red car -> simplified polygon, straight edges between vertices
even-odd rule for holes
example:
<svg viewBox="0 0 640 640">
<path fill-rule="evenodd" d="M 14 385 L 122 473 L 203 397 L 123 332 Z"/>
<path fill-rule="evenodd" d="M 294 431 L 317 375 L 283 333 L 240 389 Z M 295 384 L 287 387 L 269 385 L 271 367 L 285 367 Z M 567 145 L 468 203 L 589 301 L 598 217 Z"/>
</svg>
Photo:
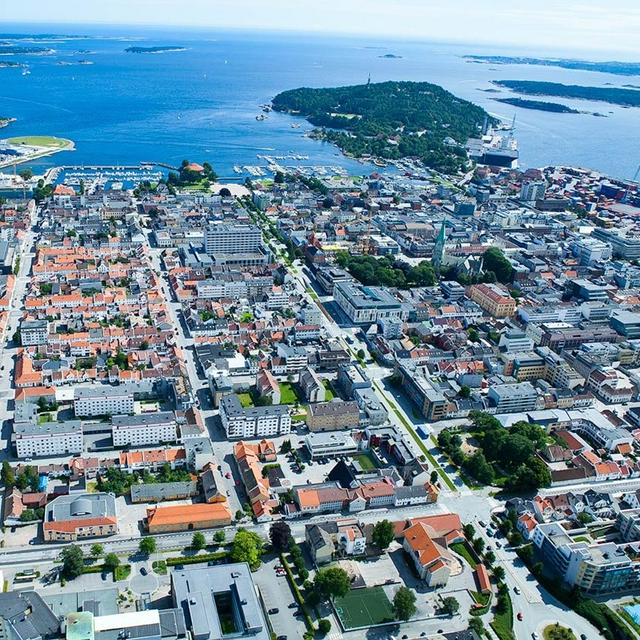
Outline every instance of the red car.
<svg viewBox="0 0 640 640">
<path fill-rule="evenodd" d="M 523 614 L 520 612 L 518 612 L 517 617 L 518 621 L 522 621 L 523 619 Z"/>
</svg>

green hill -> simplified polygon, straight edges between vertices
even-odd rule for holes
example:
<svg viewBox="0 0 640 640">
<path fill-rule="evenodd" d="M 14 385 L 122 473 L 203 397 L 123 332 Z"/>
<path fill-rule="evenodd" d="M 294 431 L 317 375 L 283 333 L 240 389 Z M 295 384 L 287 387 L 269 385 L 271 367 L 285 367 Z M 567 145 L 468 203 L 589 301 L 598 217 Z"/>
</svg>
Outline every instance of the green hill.
<svg viewBox="0 0 640 640">
<path fill-rule="evenodd" d="M 344 151 L 357 157 L 369 154 L 383 159 L 397 159 L 407 157 L 418 157 L 427 165 L 440 170 L 451 171 L 461 168 L 466 159 L 464 144 L 468 138 L 478 134 L 485 118 L 491 119 L 481 107 L 455 96 L 438 85 L 424 82 L 386 82 L 381 83 L 332 88 L 299 88 L 279 93 L 272 102 L 275 110 L 303 116 L 312 124 L 320 128 L 317 135 L 336 144 Z"/>
</svg>

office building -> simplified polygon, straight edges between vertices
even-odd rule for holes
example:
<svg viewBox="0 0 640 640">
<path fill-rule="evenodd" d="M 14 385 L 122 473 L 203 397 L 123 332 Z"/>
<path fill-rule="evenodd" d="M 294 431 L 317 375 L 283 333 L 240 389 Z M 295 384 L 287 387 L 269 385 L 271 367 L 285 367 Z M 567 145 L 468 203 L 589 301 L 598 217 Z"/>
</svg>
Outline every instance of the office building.
<svg viewBox="0 0 640 640">
<path fill-rule="evenodd" d="M 309 452 L 312 459 L 324 458 L 338 456 L 351 456 L 356 454 L 359 449 L 357 444 L 349 432 L 309 433 L 305 439 L 305 445 Z"/>
<path fill-rule="evenodd" d="M 43 526 L 44 540 L 48 542 L 72 542 L 80 539 L 113 535 L 118 533 L 118 521 L 116 511 L 116 502 L 113 494 L 103 493 L 76 493 L 57 497 L 46 505 Z"/>
<path fill-rule="evenodd" d="M 526 181 L 522 183 L 520 193 L 520 200 L 524 202 L 534 202 L 538 200 L 544 199 L 547 185 L 545 181 Z"/>
<path fill-rule="evenodd" d="M 385 288 L 364 286 L 352 281 L 338 281 L 334 287 L 334 299 L 342 311 L 352 323 L 357 324 L 378 323 L 380 320 L 394 318 L 401 320 L 406 319 L 407 313 L 402 304 Z"/>
<path fill-rule="evenodd" d="M 492 386 L 489 391 L 488 398 L 491 404 L 496 407 L 496 413 L 513 413 L 531 411 L 535 409 L 537 404 L 537 394 L 535 389 L 529 381 L 516 384 L 504 384 Z"/>
<path fill-rule="evenodd" d="M 217 640 L 228 637 L 239 639 L 270 640 L 270 629 L 266 621 L 249 566 L 245 563 L 232 563 L 232 564 L 213 566 L 190 566 L 171 572 L 171 592 L 174 606 L 185 612 L 185 620 L 193 640 Z"/>
<path fill-rule="evenodd" d="M 260 230 L 256 225 L 222 224 L 210 224 L 205 231 L 205 251 L 208 255 L 227 254 L 258 253 L 262 244 L 262 235 Z"/>
</svg>

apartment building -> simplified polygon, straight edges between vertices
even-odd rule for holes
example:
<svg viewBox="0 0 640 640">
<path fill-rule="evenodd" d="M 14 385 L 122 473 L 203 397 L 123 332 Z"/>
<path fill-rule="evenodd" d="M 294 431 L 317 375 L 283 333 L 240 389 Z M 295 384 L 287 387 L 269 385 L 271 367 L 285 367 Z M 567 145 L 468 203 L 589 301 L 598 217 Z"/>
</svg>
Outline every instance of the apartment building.
<svg viewBox="0 0 640 640">
<path fill-rule="evenodd" d="M 398 370 L 402 380 L 402 386 L 409 397 L 416 405 L 422 414 L 427 420 L 434 421 L 442 419 L 446 416 L 450 403 L 438 387 L 431 380 L 428 376 L 428 370 L 422 368 L 405 365 L 401 365 Z"/>
<path fill-rule="evenodd" d="M 124 387 L 101 385 L 95 385 L 90 387 L 76 388 L 74 392 L 74 411 L 76 416 L 89 417 L 109 415 L 131 414 L 134 410 L 134 395 L 132 391 Z"/>
<path fill-rule="evenodd" d="M 493 317 L 496 318 L 504 318 L 514 316 L 516 309 L 516 302 L 504 287 L 494 284 L 479 284 L 471 286 L 467 289 L 467 296 Z"/>
<path fill-rule="evenodd" d="M 268 406 L 243 408 L 237 394 L 230 394 L 223 397 L 220 402 L 220 416 L 223 427 L 229 439 L 249 439 L 271 437 L 291 433 L 291 418 L 287 406 Z"/>
<path fill-rule="evenodd" d="M 49 332 L 49 323 L 45 320 L 23 320 L 20 324 L 20 339 L 22 346 L 33 346 L 46 345 L 47 343 Z"/>
<path fill-rule="evenodd" d="M 329 402 L 317 403 L 309 405 L 307 413 L 307 426 L 311 432 L 332 431 L 357 427 L 360 423 L 360 411 L 357 402 L 353 401 L 334 401 Z"/>
<path fill-rule="evenodd" d="M 552 522 L 537 525 L 532 534 L 533 543 L 539 550 L 545 565 L 556 573 L 562 581 L 571 587 L 576 587 L 582 590 L 586 595 L 596 597 L 627 592 L 640 587 L 640 566 L 627 554 L 624 546 L 609 542 L 594 544 L 574 541 L 560 523 Z M 627 543 L 627 548 L 634 547 L 633 553 L 637 555 L 639 543 Z"/>
<path fill-rule="evenodd" d="M 17 458 L 24 460 L 39 457 L 67 456 L 83 453 L 83 433 L 80 421 L 75 420 L 64 422 L 48 422 L 42 423 L 14 422 L 13 439 Z"/>
<path fill-rule="evenodd" d="M 177 428 L 174 411 L 158 412 L 131 416 L 123 415 L 116 415 L 112 417 L 112 434 L 114 447 L 155 445 L 177 441 Z"/>
</svg>

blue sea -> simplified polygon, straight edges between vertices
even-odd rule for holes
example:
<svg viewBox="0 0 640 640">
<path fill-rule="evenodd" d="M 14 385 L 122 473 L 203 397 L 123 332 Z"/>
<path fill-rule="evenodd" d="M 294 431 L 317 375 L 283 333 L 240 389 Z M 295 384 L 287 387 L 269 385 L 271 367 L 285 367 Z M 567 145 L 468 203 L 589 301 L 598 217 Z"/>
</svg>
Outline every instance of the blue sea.
<svg viewBox="0 0 640 640">
<path fill-rule="evenodd" d="M 77 148 L 33 163 L 35 170 L 56 165 L 136 164 L 144 160 L 178 164 L 183 158 L 211 162 L 221 176 L 232 177 L 234 166 L 267 164 L 256 156 L 308 155 L 310 160 L 286 161 L 282 164 L 338 165 L 356 174 L 367 173 L 372 168 L 344 157 L 333 146 L 304 137 L 311 127 L 299 118 L 271 112 L 265 121 L 256 121 L 261 106 L 280 91 L 301 86 L 332 86 L 389 80 L 415 80 L 435 82 L 510 122 L 515 115 L 522 167 L 564 164 L 593 168 L 617 177 L 631 177 L 640 163 L 640 111 L 612 105 L 550 98 L 578 109 L 605 113 L 606 119 L 584 114 L 557 114 L 520 109 L 498 103 L 493 98 L 514 95 L 509 92 L 487 93 L 492 79 L 531 79 L 589 85 L 640 84 L 640 78 L 531 66 L 478 64 L 465 61 L 464 54 L 543 55 L 535 51 L 510 51 L 471 46 L 266 33 L 163 31 L 157 29 L 55 26 L 56 33 L 84 35 L 88 38 L 36 43 L 56 50 L 48 56 L 18 55 L 8 59 L 28 63 L 30 74 L 17 69 L 0 68 L 0 115 L 16 117 L 17 121 L 0 132 L 3 137 L 45 133 L 73 139 Z M 130 46 L 183 46 L 186 51 L 134 55 L 123 50 Z M 3 24 L 0 32 L 34 34 L 53 29 L 48 26 Z M 58 63 L 85 59 L 94 64 L 66 66 Z"/>
</svg>

